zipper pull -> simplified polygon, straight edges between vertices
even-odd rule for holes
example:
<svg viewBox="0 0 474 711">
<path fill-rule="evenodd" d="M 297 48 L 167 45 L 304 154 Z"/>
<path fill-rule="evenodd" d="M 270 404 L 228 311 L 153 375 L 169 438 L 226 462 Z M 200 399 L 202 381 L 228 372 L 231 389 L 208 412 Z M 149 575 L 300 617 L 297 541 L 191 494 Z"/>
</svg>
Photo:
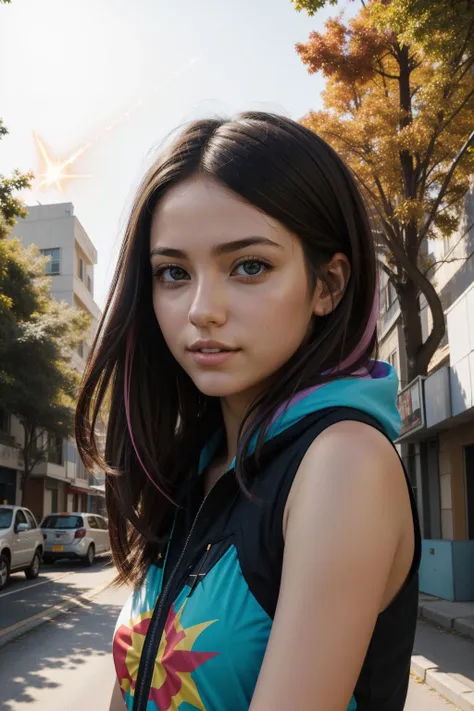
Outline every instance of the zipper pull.
<svg viewBox="0 0 474 711">
<path fill-rule="evenodd" d="M 213 544 L 208 544 L 204 554 L 202 558 L 201 563 L 189 592 L 187 596 L 187 600 L 192 595 L 199 581 L 199 577 L 201 576 L 201 572 L 203 568 L 209 552 Z"/>
</svg>

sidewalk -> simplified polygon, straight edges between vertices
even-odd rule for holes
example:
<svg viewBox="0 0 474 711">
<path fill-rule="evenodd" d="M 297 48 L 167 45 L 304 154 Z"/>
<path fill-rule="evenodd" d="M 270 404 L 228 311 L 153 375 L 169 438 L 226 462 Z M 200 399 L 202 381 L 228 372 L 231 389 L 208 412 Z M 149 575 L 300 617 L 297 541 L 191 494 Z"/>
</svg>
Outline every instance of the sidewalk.
<svg viewBox="0 0 474 711">
<path fill-rule="evenodd" d="M 453 603 L 421 594 L 419 608 L 419 620 L 411 671 L 427 684 L 463 711 L 474 711 L 474 603 Z"/>
<path fill-rule="evenodd" d="M 419 616 L 435 623 L 444 628 L 455 631 L 474 640 L 474 602 L 460 603 L 451 602 L 421 593 L 419 601 Z"/>
</svg>

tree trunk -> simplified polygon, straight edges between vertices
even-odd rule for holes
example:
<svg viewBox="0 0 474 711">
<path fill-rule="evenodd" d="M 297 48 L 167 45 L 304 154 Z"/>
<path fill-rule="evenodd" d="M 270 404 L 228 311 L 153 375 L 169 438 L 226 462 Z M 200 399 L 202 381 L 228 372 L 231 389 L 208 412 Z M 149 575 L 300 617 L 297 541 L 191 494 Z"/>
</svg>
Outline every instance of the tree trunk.
<svg viewBox="0 0 474 711">
<path fill-rule="evenodd" d="M 422 375 L 425 373 L 417 373 L 416 368 L 417 356 L 423 344 L 422 335 L 421 320 L 419 308 L 419 291 L 417 286 L 411 280 L 397 287 L 397 290 L 402 318 L 402 322 L 407 360 L 408 382 L 411 382 L 416 375 Z"/>
<path fill-rule="evenodd" d="M 427 376 L 429 364 L 445 333 L 445 320 L 443 308 L 439 296 L 434 287 L 419 271 L 417 283 L 412 280 L 396 286 L 401 310 L 406 352 L 407 356 L 408 382 L 419 376 Z M 423 342 L 419 301 L 420 290 L 425 297 L 432 316 L 432 326 L 428 338 Z"/>
</svg>

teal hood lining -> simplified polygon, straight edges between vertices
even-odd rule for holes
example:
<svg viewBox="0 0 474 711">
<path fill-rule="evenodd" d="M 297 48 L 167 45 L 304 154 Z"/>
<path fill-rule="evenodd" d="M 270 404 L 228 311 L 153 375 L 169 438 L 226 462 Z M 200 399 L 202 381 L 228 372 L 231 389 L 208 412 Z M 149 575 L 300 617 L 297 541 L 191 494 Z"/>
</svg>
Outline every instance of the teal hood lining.
<svg viewBox="0 0 474 711">
<path fill-rule="evenodd" d="M 392 442 L 398 438 L 401 427 L 401 419 L 397 407 L 397 398 L 399 382 L 395 369 L 389 364 L 382 361 L 371 363 L 371 369 L 350 377 L 337 379 L 302 391 L 279 408 L 265 435 L 265 442 L 272 439 L 286 430 L 308 415 L 321 410 L 333 407 L 346 407 L 359 410 L 377 420 Z M 222 432 L 218 431 L 201 451 L 199 466 L 199 474 L 210 464 L 222 439 Z M 258 433 L 252 439 L 249 445 L 249 455 L 255 451 Z M 236 463 L 234 459 L 229 469 Z"/>
</svg>

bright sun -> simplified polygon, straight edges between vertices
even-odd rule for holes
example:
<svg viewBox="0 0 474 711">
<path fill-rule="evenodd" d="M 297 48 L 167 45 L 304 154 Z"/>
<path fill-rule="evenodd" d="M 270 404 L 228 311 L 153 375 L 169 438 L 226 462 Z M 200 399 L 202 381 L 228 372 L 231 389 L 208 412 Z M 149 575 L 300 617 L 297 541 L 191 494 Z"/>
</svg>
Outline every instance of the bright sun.
<svg viewBox="0 0 474 711">
<path fill-rule="evenodd" d="M 54 160 L 50 155 L 44 144 L 37 134 L 34 132 L 34 138 L 43 161 L 39 176 L 40 180 L 39 185 L 40 189 L 47 189 L 54 186 L 63 194 L 64 189 L 63 182 L 71 179 L 93 177 L 90 175 L 70 173 L 68 168 L 84 153 L 85 147 L 80 148 L 64 160 Z"/>
</svg>

